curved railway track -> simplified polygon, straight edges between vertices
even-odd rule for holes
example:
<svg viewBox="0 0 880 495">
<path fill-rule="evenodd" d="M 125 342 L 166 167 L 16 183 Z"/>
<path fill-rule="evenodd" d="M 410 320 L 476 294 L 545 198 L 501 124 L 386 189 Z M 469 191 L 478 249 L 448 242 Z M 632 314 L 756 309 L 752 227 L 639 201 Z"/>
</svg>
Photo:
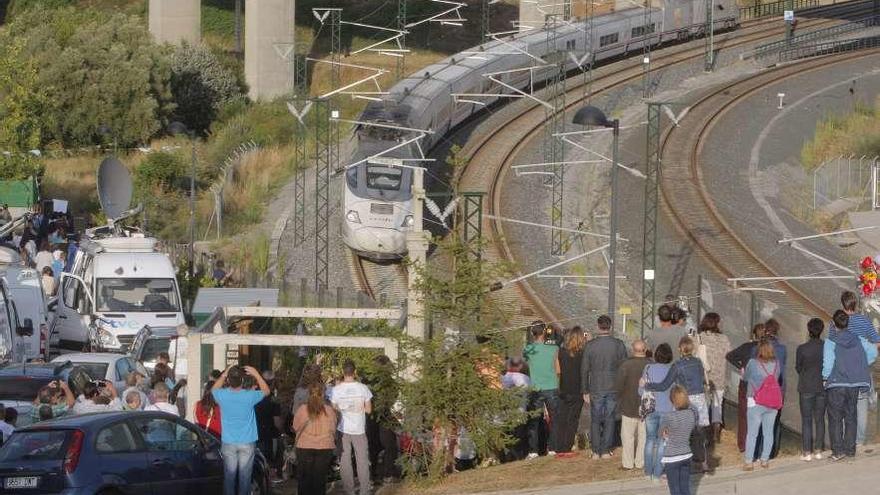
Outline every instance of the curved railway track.
<svg viewBox="0 0 880 495">
<path fill-rule="evenodd" d="M 461 190 L 480 190 L 488 192 L 488 212 L 496 215 L 500 208 L 500 180 L 502 172 L 530 139 L 540 132 L 546 122 L 543 107 L 537 104 L 518 107 L 517 113 L 507 121 L 476 141 L 469 141 L 462 151 L 470 163 L 481 163 L 480 167 L 466 166 L 460 173 L 459 182 Z M 378 302 L 392 302 L 406 298 L 407 273 L 400 263 L 378 264 L 347 251 L 348 262 L 356 288 Z M 640 60 L 626 59 L 593 70 L 593 79 L 590 83 L 593 97 L 643 77 L 641 58 L 634 57 Z M 519 282 L 515 288 L 505 288 L 495 294 L 501 303 L 520 308 L 521 323 L 539 316 L 549 321 L 558 320 L 526 282 Z M 765 29 L 766 25 L 779 24 L 779 19 L 757 19 L 743 22 L 738 30 L 716 35 L 716 46 L 721 50 L 758 42 L 782 34 L 783 28 Z M 703 46 L 688 46 L 694 43 L 665 47 L 653 55 L 651 73 L 656 71 L 703 57 Z M 503 226 L 496 220 L 484 220 L 484 231 L 492 236 L 483 257 L 488 261 L 513 261 L 513 256 L 504 234 Z M 855 16 L 870 12 L 871 1 L 819 7 L 810 10 L 810 16 L 832 11 L 837 15 Z M 584 83 L 578 83 L 566 92 L 566 110 L 580 104 L 584 97 Z M 834 23 L 840 19 L 802 19 L 798 29 L 815 28 Z"/>
<path fill-rule="evenodd" d="M 674 218 L 674 223 L 683 236 L 692 240 L 699 250 L 724 277 L 775 277 L 780 275 L 757 255 L 734 231 L 719 212 L 710 196 L 701 172 L 701 156 L 706 140 L 717 122 L 734 106 L 767 86 L 808 72 L 851 60 L 876 54 L 879 50 L 868 50 L 859 52 L 815 58 L 775 68 L 744 80 L 740 80 L 715 88 L 691 105 L 688 116 L 680 125 L 669 130 L 663 137 L 661 144 L 664 168 L 661 177 L 661 194 L 664 206 Z M 776 288 L 785 290 L 786 296 L 767 296 L 782 307 L 797 307 L 800 312 L 821 315 L 827 319 L 830 315 L 827 310 L 814 302 L 792 282 L 777 282 Z"/>
<path fill-rule="evenodd" d="M 503 172 L 530 140 L 543 130 L 546 120 L 543 107 L 537 104 L 518 107 L 518 111 L 503 124 L 494 128 L 476 140 L 469 141 L 462 151 L 469 163 L 460 174 L 459 183 L 460 190 L 486 190 L 488 194 L 488 214 L 499 215 L 502 195 L 500 180 Z M 519 319 L 514 324 L 527 322 L 535 314 L 549 321 L 559 321 L 558 317 L 542 302 L 526 280 L 513 287 L 507 287 L 496 293 L 502 304 L 509 304 L 513 307 L 520 306 Z M 593 71 L 594 78 L 591 82 L 592 97 L 640 79 L 643 75 L 640 61 L 625 60 L 618 63 L 598 68 Z M 781 34 L 783 29 L 760 29 L 774 21 L 762 20 L 746 23 L 738 30 L 716 37 L 716 45 L 722 50 L 755 43 Z M 483 257 L 488 261 L 501 260 L 511 262 L 515 259 L 500 221 L 484 219 L 484 229 L 491 237 Z M 695 47 L 688 43 L 656 52 L 652 61 L 652 72 L 701 58 L 704 54 L 702 46 Z M 819 8 L 811 11 L 812 15 L 831 10 L 837 15 L 857 15 L 870 12 L 869 2 L 860 2 Z M 580 83 L 566 91 L 566 110 L 582 103 L 584 84 Z M 820 19 L 801 21 L 800 29 L 819 27 L 837 22 L 838 19 Z M 471 167 L 472 163 L 480 163 L 479 167 Z"/>
</svg>

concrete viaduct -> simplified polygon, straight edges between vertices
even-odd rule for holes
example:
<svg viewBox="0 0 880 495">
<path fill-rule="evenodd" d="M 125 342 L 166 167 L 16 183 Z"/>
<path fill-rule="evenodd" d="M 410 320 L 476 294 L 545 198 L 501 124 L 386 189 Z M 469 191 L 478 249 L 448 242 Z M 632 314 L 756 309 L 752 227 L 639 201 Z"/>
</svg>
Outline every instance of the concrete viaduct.
<svg viewBox="0 0 880 495">
<path fill-rule="evenodd" d="M 275 49 L 275 44 L 291 44 L 294 40 L 295 0 L 245 0 L 246 13 L 244 26 L 245 64 L 245 77 L 250 89 L 249 96 L 254 99 L 269 99 L 289 93 L 292 89 L 291 69 L 289 65 L 279 54 L 285 51 Z M 149 28 L 157 42 L 178 44 L 184 41 L 195 44 L 201 40 L 201 0 L 149 0 Z"/>
</svg>

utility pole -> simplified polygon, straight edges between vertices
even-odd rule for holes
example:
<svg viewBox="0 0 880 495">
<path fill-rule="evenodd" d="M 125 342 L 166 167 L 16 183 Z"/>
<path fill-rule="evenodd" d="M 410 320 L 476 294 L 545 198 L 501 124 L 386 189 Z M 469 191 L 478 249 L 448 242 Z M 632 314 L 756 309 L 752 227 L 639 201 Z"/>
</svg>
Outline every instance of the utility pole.
<svg viewBox="0 0 880 495">
<path fill-rule="evenodd" d="M 618 210 L 619 174 L 619 120 L 616 119 L 611 122 L 613 131 L 613 142 L 611 170 L 611 197 L 609 255 L 609 275 L 608 288 L 609 292 L 608 303 L 608 316 L 614 321 L 617 312 L 616 305 L 616 277 L 617 255 L 618 221 L 619 214 Z"/>
<path fill-rule="evenodd" d="M 427 233 L 423 231 L 423 215 L 425 199 L 424 178 L 424 169 L 420 167 L 413 167 L 413 186 L 412 190 L 413 200 L 412 212 L 413 216 L 413 228 L 406 235 L 406 240 L 409 259 L 412 265 L 408 271 L 407 316 L 406 333 L 410 338 L 424 339 L 426 335 L 423 295 L 417 289 L 419 269 L 425 267 L 428 244 Z"/>
<path fill-rule="evenodd" d="M 714 0 L 706 0 L 705 3 L 706 8 L 705 49 L 704 59 L 705 57 L 704 72 L 713 72 L 715 62 L 714 57 L 715 54 L 714 49 Z"/>
<path fill-rule="evenodd" d="M 543 154 L 545 163 L 552 163 L 552 176 L 551 181 L 552 193 L 551 210 L 550 214 L 552 227 L 557 227 L 551 230 L 551 254 L 558 256 L 565 255 L 565 250 L 562 226 L 563 222 L 564 166 L 559 163 L 564 160 L 564 143 L 556 136 L 565 131 L 565 59 L 556 45 L 557 41 L 556 37 L 559 19 L 557 15 L 547 15 L 546 22 L 551 24 L 547 29 L 546 41 L 547 45 L 547 55 L 545 59 L 548 64 L 555 64 L 556 68 L 547 84 L 550 91 L 549 100 L 552 108 L 545 107 L 545 113 L 548 123 L 545 127 L 545 134 L 543 142 Z"/>
<path fill-rule="evenodd" d="M 651 0 L 645 0 L 643 16 L 643 25 L 642 29 L 644 30 L 643 55 L 642 64 L 643 62 L 643 89 L 642 93 L 643 98 L 648 98 L 650 94 L 650 62 L 651 56 L 649 38 L 648 40 L 649 32 L 649 24 L 652 28 L 650 30 L 653 33 L 653 26 L 650 21 L 650 4 Z"/>
<path fill-rule="evenodd" d="M 660 146 L 660 112 L 662 103 L 648 102 L 648 121 L 647 125 L 644 215 L 642 301 L 641 318 L 641 337 L 644 338 L 645 334 L 652 331 L 654 327 L 655 299 L 655 275 L 657 252 L 657 222 L 659 202 Z"/>
<path fill-rule="evenodd" d="M 398 0 L 397 29 L 401 31 L 406 31 L 407 17 L 407 0 Z M 397 58 L 396 63 L 396 77 L 399 81 L 404 77 L 405 69 L 405 52 L 403 52 L 400 57 Z M 406 49 L 406 42 L 405 40 L 406 36 L 404 33 L 399 40 L 401 49 Z"/>
</svg>

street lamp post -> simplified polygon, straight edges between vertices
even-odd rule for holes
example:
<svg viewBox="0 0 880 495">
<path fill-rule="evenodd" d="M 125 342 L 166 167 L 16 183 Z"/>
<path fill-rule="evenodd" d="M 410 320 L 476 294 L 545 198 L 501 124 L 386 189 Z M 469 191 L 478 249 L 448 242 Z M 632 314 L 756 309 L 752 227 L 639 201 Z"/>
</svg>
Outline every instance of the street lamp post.
<svg viewBox="0 0 880 495">
<path fill-rule="evenodd" d="M 619 158 L 619 120 L 609 121 L 606 115 L 596 107 L 588 105 L 578 110 L 573 118 L 573 123 L 577 125 L 610 128 L 613 134 L 611 177 L 610 232 L 609 249 L 608 308 L 608 316 L 614 321 L 616 310 L 616 260 L 618 229 L 618 208 L 617 204 L 619 176 L 618 164 Z"/>
<path fill-rule="evenodd" d="M 191 281 L 194 277 L 194 253 L 195 231 L 195 180 L 197 160 L 195 140 L 195 133 L 184 124 L 176 121 L 169 124 L 168 129 L 171 134 L 176 135 L 185 135 L 189 137 L 191 146 L 190 194 L 189 201 L 190 212 L 189 227 L 190 240 L 189 245 L 189 274 Z"/>
</svg>

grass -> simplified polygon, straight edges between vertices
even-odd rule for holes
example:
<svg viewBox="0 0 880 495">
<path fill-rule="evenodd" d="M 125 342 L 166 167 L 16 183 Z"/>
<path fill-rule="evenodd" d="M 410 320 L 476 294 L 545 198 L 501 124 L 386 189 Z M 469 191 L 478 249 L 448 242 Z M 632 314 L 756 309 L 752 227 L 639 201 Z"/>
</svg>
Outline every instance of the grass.
<svg viewBox="0 0 880 495">
<path fill-rule="evenodd" d="M 627 471 L 622 469 L 618 450 L 614 458 L 605 460 L 591 460 L 583 454 L 571 459 L 559 459 L 544 457 L 531 461 L 521 461 L 485 468 L 479 468 L 453 474 L 437 485 L 426 487 L 419 484 L 406 483 L 383 490 L 381 495 L 455 495 L 471 493 L 502 492 L 517 490 L 537 490 L 543 488 L 612 480 L 636 480 L 644 477 L 644 473 L 640 470 Z M 725 430 L 722 434 L 722 443 L 715 449 L 719 468 L 738 468 L 742 463 L 742 454 L 737 450 L 735 432 Z M 781 454 L 794 455 L 794 452 L 783 450 Z"/>
<path fill-rule="evenodd" d="M 873 107 L 855 104 L 853 111 L 843 115 L 835 115 L 827 116 L 818 123 L 814 137 L 803 146 L 801 154 L 801 161 L 806 170 L 813 170 L 826 160 L 842 155 L 867 156 L 871 157 L 880 155 L 880 113 Z"/>
</svg>

